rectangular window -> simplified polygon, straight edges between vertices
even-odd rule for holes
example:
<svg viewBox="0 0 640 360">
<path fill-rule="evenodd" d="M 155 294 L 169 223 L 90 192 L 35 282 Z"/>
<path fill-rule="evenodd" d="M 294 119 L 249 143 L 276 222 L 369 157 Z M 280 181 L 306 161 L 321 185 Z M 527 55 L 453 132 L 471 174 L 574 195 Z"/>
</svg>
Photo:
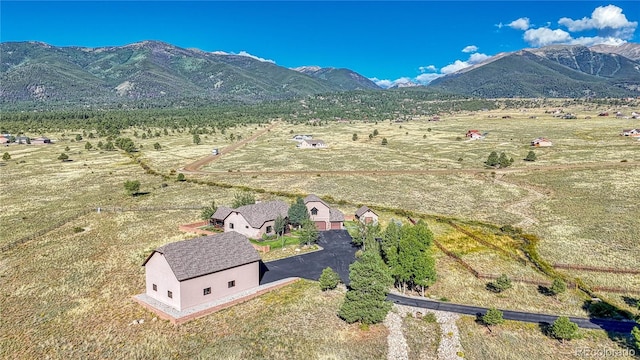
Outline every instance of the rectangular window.
<svg viewBox="0 0 640 360">
<path fill-rule="evenodd" d="M 230 229 L 234 229 L 234 224 L 232 223 L 230 223 L 229 226 Z"/>
<path fill-rule="evenodd" d="M 211 287 L 210 287 L 203 289 L 203 295 L 207 295 L 211 294 Z"/>
<path fill-rule="evenodd" d="M 153 291 L 157 291 L 157 285 L 156 284 L 152 284 L 152 287 Z"/>
<path fill-rule="evenodd" d="M 271 226 L 267 226 L 266 230 L 266 234 L 267 232 L 268 234 L 273 232 L 273 227 Z"/>
<path fill-rule="evenodd" d="M 229 281 L 228 284 L 228 288 L 231 288 L 235 286 L 235 280 L 231 281 Z"/>
<path fill-rule="evenodd" d="M 172 298 L 172 291 L 167 291 L 167 294 L 168 298 Z"/>
<path fill-rule="evenodd" d="M 311 209 L 311 214 L 313 215 L 317 215 L 318 213 L 318 209 L 314 207 L 314 208 Z"/>
</svg>

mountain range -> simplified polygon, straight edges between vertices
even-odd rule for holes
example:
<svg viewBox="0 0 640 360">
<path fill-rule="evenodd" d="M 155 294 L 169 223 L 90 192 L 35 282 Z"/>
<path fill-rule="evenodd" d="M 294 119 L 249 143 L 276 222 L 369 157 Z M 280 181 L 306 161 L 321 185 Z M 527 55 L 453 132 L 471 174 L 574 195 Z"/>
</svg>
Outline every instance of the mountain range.
<svg viewBox="0 0 640 360">
<path fill-rule="evenodd" d="M 308 66 L 291 69 L 279 66 L 272 62 L 245 54 L 235 54 L 188 49 L 157 41 L 145 41 L 123 46 L 93 48 L 73 47 L 58 47 L 39 42 L 0 42 L 0 104 L 67 104 L 71 105 L 116 104 L 145 101 L 174 104 L 196 99 L 201 103 L 236 101 L 252 103 L 268 100 L 286 99 L 316 94 L 360 90 L 381 90 L 374 82 L 349 69 L 327 68 Z M 499 54 L 480 63 L 434 80 L 428 87 L 441 92 L 489 98 L 502 97 L 615 97 L 640 95 L 640 44 L 627 43 L 621 46 L 596 45 L 590 48 L 578 45 L 559 45 Z"/>
</svg>

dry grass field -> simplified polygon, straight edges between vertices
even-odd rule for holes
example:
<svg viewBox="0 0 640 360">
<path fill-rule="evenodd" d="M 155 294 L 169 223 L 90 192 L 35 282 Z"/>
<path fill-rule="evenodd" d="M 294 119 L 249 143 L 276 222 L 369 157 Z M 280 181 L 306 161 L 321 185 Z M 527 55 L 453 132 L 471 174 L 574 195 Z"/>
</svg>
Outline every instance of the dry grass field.
<svg viewBox="0 0 640 360">
<path fill-rule="evenodd" d="M 146 173 L 134 160 L 119 151 L 84 150 L 86 141 L 62 140 L 61 134 L 46 134 L 61 141 L 49 146 L 13 145 L 2 149 L 13 157 L 0 168 L 0 247 L 90 208 L 102 207 L 105 211 L 86 214 L 45 235 L 0 254 L 0 358 L 211 358 L 314 358 L 380 358 L 386 355 L 386 328 L 373 326 L 368 332 L 346 325 L 335 316 L 342 294 L 338 292 L 321 293 L 314 283 L 305 281 L 178 328 L 161 321 L 152 321 L 153 316 L 131 301 L 130 296 L 144 291 L 142 260 L 154 247 L 191 236 L 178 231 L 178 225 L 199 220 L 200 210 L 179 210 L 110 212 L 112 207 L 139 208 L 202 207 L 214 199 L 218 205 L 230 205 L 235 190 L 175 181 Z M 417 120 L 401 123 L 332 123 L 326 126 L 294 125 L 281 122 L 265 135 L 226 155 L 230 132 L 245 139 L 264 128 L 256 125 L 228 129 L 226 134 L 201 135 L 202 145 L 195 145 L 187 132 L 147 139 L 133 138 L 134 128 L 124 133 L 143 146 L 136 155 L 156 170 L 167 175 L 211 153 L 211 148 L 221 148 L 224 155 L 188 178 L 275 191 L 318 194 L 351 203 L 338 208 L 351 215 L 359 204 L 409 210 L 421 213 L 500 225 L 511 224 L 540 237 L 539 252 L 547 262 L 628 268 L 640 268 L 640 234 L 637 230 L 640 213 L 640 141 L 617 135 L 624 128 L 640 127 L 638 120 L 599 118 L 584 109 L 564 109 L 578 114 L 578 120 L 562 120 L 532 109 L 525 111 L 493 111 L 443 116 L 440 122 Z M 426 292 L 429 297 L 459 303 L 584 317 L 584 295 L 571 290 L 554 299 L 539 293 L 536 286 L 519 283 L 501 295 L 486 291 L 486 281 L 477 279 L 444 254 L 436 250 L 438 281 Z M 489 335 L 471 320 L 460 320 L 466 359 L 505 358 L 521 345 L 523 358 L 574 359 L 574 351 L 582 346 L 616 348 L 616 344 L 600 332 L 585 332 L 584 338 L 563 346 L 547 338 L 534 326 L 509 324 Z M 438 240 L 480 272 L 548 280 L 542 274 L 436 221 L 428 221 Z M 640 287 L 640 276 L 561 270 L 570 277 L 579 277 L 592 286 Z M 483 168 L 483 162 L 492 150 L 504 151 L 516 161 L 507 171 Z M 517 245 L 481 226 L 469 228 L 484 239 L 520 257 Z M 309 133 L 327 142 L 328 150 L 296 150 L 292 135 Z M 529 142 L 540 135 L 553 140 L 554 147 L 534 150 L 539 159 L 531 164 L 522 160 L 530 149 Z M 405 331 L 411 348 L 426 328 L 405 318 Z M 629 311 L 640 294 L 602 294 Z M 124 180 L 140 180 L 142 195 L 133 197 L 124 193 Z M 440 172 L 375 175 L 372 170 L 436 170 Z M 484 140 L 466 141 L 463 134 L 471 128 L 489 133 Z M 65 151 L 73 161 L 63 163 L 55 158 Z M 369 171 L 365 173 L 322 173 L 335 170 Z M 398 216 L 381 211 L 382 223 Z M 146 319 L 143 325 L 129 325 L 134 319 Z M 284 171 L 299 170 L 296 174 L 278 174 Z M 375 128 L 380 135 L 368 140 Z M 152 147 L 158 141 L 161 151 Z M 389 145 L 379 144 L 386 137 Z"/>
<path fill-rule="evenodd" d="M 509 321 L 494 327 L 490 333 L 485 326 L 478 324 L 473 317 L 463 316 L 457 322 L 460 332 L 461 342 L 465 350 L 464 358 L 472 360 L 488 359 L 503 360 L 519 360 L 540 359 L 561 360 L 584 359 L 604 359 L 629 360 L 636 358 L 630 354 L 630 349 L 624 345 L 625 339 L 609 339 L 608 335 L 603 331 L 580 329 L 579 334 L 580 338 L 563 343 L 544 335 L 537 324 L 532 324 Z"/>
</svg>

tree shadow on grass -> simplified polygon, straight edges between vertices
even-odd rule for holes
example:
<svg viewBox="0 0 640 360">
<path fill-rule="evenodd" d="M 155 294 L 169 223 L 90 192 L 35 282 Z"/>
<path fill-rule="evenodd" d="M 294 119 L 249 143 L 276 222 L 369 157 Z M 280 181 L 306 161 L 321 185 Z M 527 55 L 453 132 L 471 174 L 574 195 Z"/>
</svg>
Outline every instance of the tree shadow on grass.
<svg viewBox="0 0 640 360">
<path fill-rule="evenodd" d="M 149 192 L 136 192 L 132 194 L 133 197 L 137 197 L 147 195 L 151 193 Z"/>
<path fill-rule="evenodd" d="M 640 308 L 640 299 L 627 296 L 622 296 L 622 300 L 628 305 L 635 308 Z"/>
<path fill-rule="evenodd" d="M 547 287 L 545 286 L 539 285 L 537 289 L 540 294 L 547 296 L 552 296 L 554 295 L 552 291 Z"/>
</svg>

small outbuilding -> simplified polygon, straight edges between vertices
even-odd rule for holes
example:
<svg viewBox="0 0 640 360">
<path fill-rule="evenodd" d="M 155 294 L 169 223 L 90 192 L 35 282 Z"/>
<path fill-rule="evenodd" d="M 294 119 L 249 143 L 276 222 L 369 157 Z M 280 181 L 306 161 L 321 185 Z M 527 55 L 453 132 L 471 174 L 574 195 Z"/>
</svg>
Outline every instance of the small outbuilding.
<svg viewBox="0 0 640 360">
<path fill-rule="evenodd" d="M 378 222 L 378 216 L 373 210 L 366 206 L 361 206 L 355 213 L 355 218 L 361 222 L 365 224 L 377 224 Z"/>
<path fill-rule="evenodd" d="M 259 264 L 260 258 L 257 252 L 246 237 L 236 232 L 224 233 L 171 243 L 162 246 L 153 251 L 143 264 L 146 274 L 146 295 L 162 303 L 179 311 L 187 309 L 222 298 L 259 286 Z"/>
<path fill-rule="evenodd" d="M 310 149 L 325 148 L 327 147 L 326 143 L 322 140 L 303 140 L 298 143 L 297 147 L 299 148 L 306 149 Z"/>
<path fill-rule="evenodd" d="M 542 138 L 538 138 L 534 139 L 531 143 L 531 146 L 538 147 L 550 147 L 553 145 L 551 141 L 545 138 L 540 137 Z"/>
<path fill-rule="evenodd" d="M 473 140 L 480 139 L 483 137 L 480 131 L 478 130 L 468 130 L 465 136 Z"/>
</svg>

